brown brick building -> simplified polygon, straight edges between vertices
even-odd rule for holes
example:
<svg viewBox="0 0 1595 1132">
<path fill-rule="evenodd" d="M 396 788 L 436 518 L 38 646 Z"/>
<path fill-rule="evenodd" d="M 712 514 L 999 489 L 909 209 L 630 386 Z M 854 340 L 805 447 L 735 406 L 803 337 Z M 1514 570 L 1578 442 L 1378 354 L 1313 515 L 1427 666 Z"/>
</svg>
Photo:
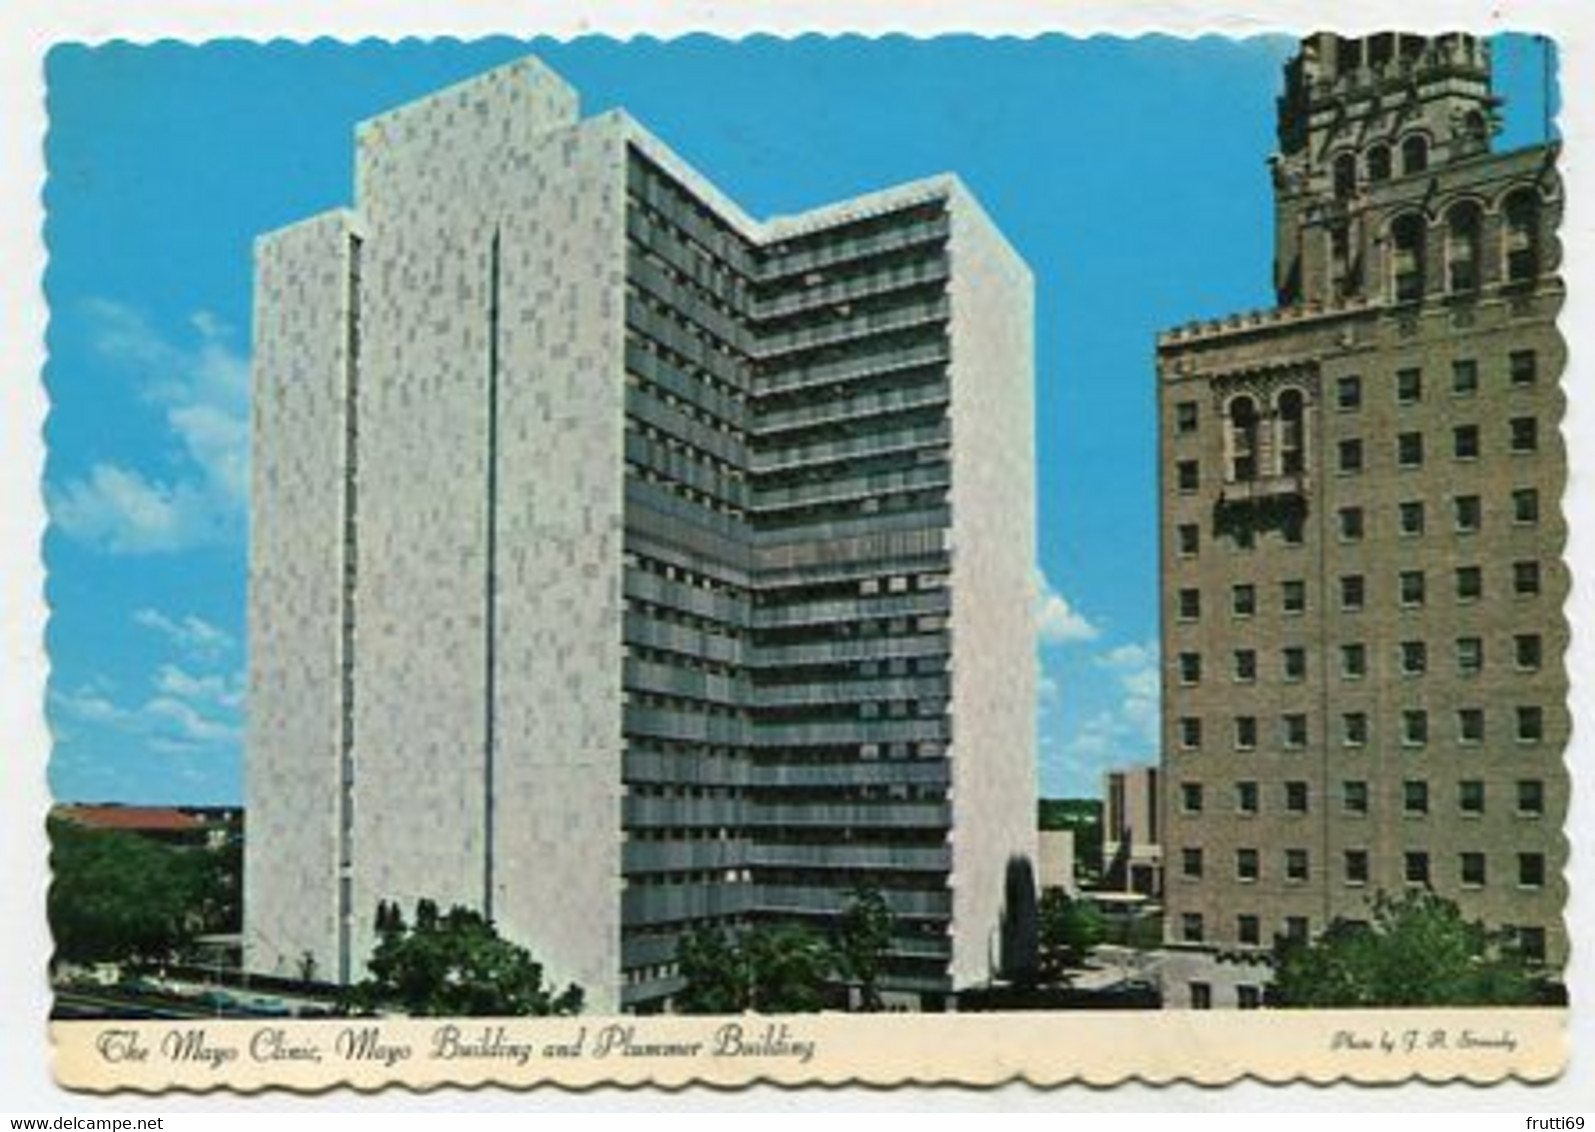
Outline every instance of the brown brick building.
<svg viewBox="0 0 1595 1132">
<path fill-rule="evenodd" d="M 1563 299 L 1554 233 L 1563 202 L 1550 145 L 1495 153 L 1488 45 L 1466 36 L 1377 35 L 1358 40 L 1323 34 L 1310 37 L 1286 67 L 1275 172 L 1277 308 L 1172 330 L 1159 339 L 1165 883 L 1169 942 L 1266 949 L 1278 934 L 1314 935 L 1336 918 L 1366 919 L 1374 894 L 1427 885 L 1488 923 L 1515 928 L 1526 952 L 1563 964 L 1567 701 L 1563 488 L 1563 345 L 1554 323 Z"/>
</svg>

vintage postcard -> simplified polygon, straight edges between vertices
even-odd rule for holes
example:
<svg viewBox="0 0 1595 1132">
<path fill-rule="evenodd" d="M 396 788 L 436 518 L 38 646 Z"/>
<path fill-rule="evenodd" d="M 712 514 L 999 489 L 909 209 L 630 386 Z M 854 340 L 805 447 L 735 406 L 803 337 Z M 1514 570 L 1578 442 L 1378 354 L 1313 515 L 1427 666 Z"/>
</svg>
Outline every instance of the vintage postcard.
<svg viewBox="0 0 1595 1132">
<path fill-rule="evenodd" d="M 46 58 L 47 435 L 52 1037 L 58 1082 L 85 1092 L 449 1085 L 965 1083 L 1551 1081 L 1568 1063 L 1569 539 L 1558 42 L 1522 29 L 1389 26 L 1239 37 L 739 37 L 59 43 Z"/>
</svg>

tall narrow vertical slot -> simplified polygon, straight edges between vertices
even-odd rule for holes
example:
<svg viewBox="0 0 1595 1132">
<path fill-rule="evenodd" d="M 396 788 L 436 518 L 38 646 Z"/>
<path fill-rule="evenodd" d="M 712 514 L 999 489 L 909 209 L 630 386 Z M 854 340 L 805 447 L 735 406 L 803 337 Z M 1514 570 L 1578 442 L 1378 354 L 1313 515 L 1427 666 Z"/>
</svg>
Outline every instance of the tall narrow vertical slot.
<svg viewBox="0 0 1595 1132">
<path fill-rule="evenodd" d="M 487 354 L 488 359 L 487 392 L 485 578 L 484 717 L 484 775 L 483 790 L 484 836 L 483 915 L 490 920 L 494 917 L 494 801 L 497 591 L 496 578 L 498 440 L 500 244 L 500 232 L 495 228 L 489 251 Z"/>
<path fill-rule="evenodd" d="M 349 983 L 352 969 L 351 945 L 352 909 L 354 742 L 354 596 L 358 573 L 358 424 L 361 333 L 361 238 L 349 236 L 346 308 L 346 331 L 343 399 L 344 421 L 343 454 L 343 564 L 340 637 L 339 852 L 338 976 L 341 983 Z"/>
</svg>

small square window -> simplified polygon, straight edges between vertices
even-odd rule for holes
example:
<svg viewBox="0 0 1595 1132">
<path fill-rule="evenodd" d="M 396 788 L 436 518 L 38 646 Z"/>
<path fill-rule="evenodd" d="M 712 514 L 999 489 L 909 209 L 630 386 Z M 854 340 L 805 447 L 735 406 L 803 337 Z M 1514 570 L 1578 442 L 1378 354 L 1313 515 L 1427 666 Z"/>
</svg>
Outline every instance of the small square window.
<svg viewBox="0 0 1595 1132">
<path fill-rule="evenodd" d="M 1186 847 L 1181 849 L 1181 869 L 1182 875 L 1188 878 L 1200 878 L 1203 874 L 1203 850 L 1199 847 Z"/>
<path fill-rule="evenodd" d="M 1521 525 L 1531 525 L 1539 522 L 1539 494 L 1535 488 L 1524 488 L 1512 491 L 1513 514 L 1514 522 Z"/>
<path fill-rule="evenodd" d="M 1364 513 L 1362 507 L 1346 507 L 1339 510 L 1338 517 L 1339 536 L 1342 542 L 1353 542 L 1360 541 L 1364 535 Z"/>
<path fill-rule="evenodd" d="M 1483 643 L 1481 638 L 1469 636 L 1456 639 L 1457 668 L 1461 675 L 1476 675 L 1483 667 Z"/>
<path fill-rule="evenodd" d="M 1423 435 L 1418 432 L 1407 432 L 1397 435 L 1397 463 L 1400 468 L 1412 468 L 1421 466 L 1423 462 Z"/>
<path fill-rule="evenodd" d="M 1458 710 L 1458 732 L 1460 742 L 1467 745 L 1476 745 L 1483 742 L 1485 734 L 1485 712 L 1478 708 L 1463 708 Z"/>
<path fill-rule="evenodd" d="M 1303 544 L 1305 535 L 1305 525 L 1300 514 L 1290 513 L 1280 517 L 1280 531 L 1282 540 L 1286 546 L 1299 546 Z"/>
<path fill-rule="evenodd" d="M 1203 807 L 1203 786 L 1199 783 L 1182 783 L 1181 788 L 1181 803 L 1183 812 L 1190 814 L 1202 813 Z"/>
<path fill-rule="evenodd" d="M 1307 849 L 1286 849 L 1285 857 L 1286 881 L 1293 883 L 1302 883 L 1308 879 L 1309 871 L 1309 859 Z"/>
<path fill-rule="evenodd" d="M 1477 566 L 1464 566 L 1456 568 L 1455 575 L 1457 599 L 1462 602 L 1470 602 L 1478 600 L 1482 595 L 1482 569 Z"/>
<path fill-rule="evenodd" d="M 1341 675 L 1347 679 L 1362 679 L 1366 674 L 1367 669 L 1366 658 L 1366 646 L 1360 643 L 1342 644 L 1340 649 L 1341 663 Z"/>
<path fill-rule="evenodd" d="M 1363 447 L 1361 439 L 1346 439 L 1339 442 L 1337 448 L 1337 465 L 1339 473 L 1348 475 L 1360 473 L 1363 468 Z"/>
<path fill-rule="evenodd" d="M 1344 746 L 1359 747 L 1365 745 L 1368 738 L 1368 715 L 1363 712 L 1342 713 L 1342 726 L 1343 742 Z"/>
<path fill-rule="evenodd" d="M 1261 1008 L 1263 1000 L 1262 987 L 1251 984 L 1236 984 L 1236 1010 L 1257 1010 Z M 1239 940 L 1242 943 L 1257 943 L 1256 938 Z"/>
<path fill-rule="evenodd" d="M 1194 433 L 1198 427 L 1198 403 L 1194 401 L 1181 401 L 1176 404 L 1175 409 L 1176 431 L 1181 434 L 1187 434 Z"/>
<path fill-rule="evenodd" d="M 1424 603 L 1425 593 L 1425 582 L 1424 573 L 1419 570 L 1401 571 L 1398 579 L 1399 585 L 1398 589 L 1401 605 L 1409 607 L 1420 606 Z"/>
<path fill-rule="evenodd" d="M 1533 417 L 1517 417 L 1510 420 L 1510 448 L 1513 453 L 1530 453 L 1537 450 L 1538 442 L 1537 420 Z"/>
<path fill-rule="evenodd" d="M 1177 463 L 1176 469 L 1178 490 L 1187 493 L 1198 491 L 1200 484 L 1199 466 L 1196 460 L 1182 460 Z"/>
<path fill-rule="evenodd" d="M 1241 848 L 1236 850 L 1236 880 L 1247 884 L 1259 880 L 1259 854 L 1255 848 Z"/>
<path fill-rule="evenodd" d="M 1201 657 L 1199 653 L 1186 653 L 1178 654 L 1178 669 L 1180 683 L 1188 686 L 1200 683 L 1201 677 Z"/>
<path fill-rule="evenodd" d="M 1260 920 L 1256 914 L 1239 914 L 1236 920 L 1238 942 L 1243 945 L 1258 945 L 1260 941 Z M 1260 1001 L 1255 1001 L 1250 1004 L 1245 1003 L 1245 995 L 1241 992 L 1250 991 L 1256 996 L 1258 988 L 1251 986 L 1237 986 L 1239 1009 L 1256 1008 L 1260 1005 Z"/>
<path fill-rule="evenodd" d="M 1426 671 L 1427 663 L 1427 653 L 1425 641 L 1407 641 L 1400 644 L 1400 657 L 1401 669 L 1404 675 L 1421 675 Z"/>
<path fill-rule="evenodd" d="M 1460 877 L 1463 888 L 1476 888 L 1483 887 L 1486 882 L 1486 873 L 1485 854 L 1477 852 L 1465 852 L 1460 855 Z"/>
<path fill-rule="evenodd" d="M 1178 723 L 1178 731 L 1180 746 L 1185 749 L 1190 750 L 1200 748 L 1202 737 L 1202 722 L 1200 718 L 1194 717 L 1181 717 Z"/>
<path fill-rule="evenodd" d="M 1178 618 L 1183 621 L 1194 621 L 1200 617 L 1200 590 L 1195 588 L 1181 588 L 1178 593 L 1177 600 Z"/>
<path fill-rule="evenodd" d="M 1402 712 L 1402 743 L 1407 746 L 1421 746 L 1427 743 L 1428 735 L 1428 719 L 1427 712 L 1421 709 L 1409 709 Z"/>
<path fill-rule="evenodd" d="M 1182 927 L 1182 937 L 1185 942 L 1202 942 L 1204 935 L 1203 918 L 1201 913 L 1188 913 L 1182 913 L 1181 921 Z M 1192 983 L 1193 992 L 1198 984 Z M 1195 994 L 1193 993 L 1193 1006 L 1195 1006 Z"/>
<path fill-rule="evenodd" d="M 1256 781 L 1241 781 L 1236 783 L 1236 808 L 1239 813 L 1249 815 L 1257 813 L 1259 800 L 1258 787 Z"/>
<path fill-rule="evenodd" d="M 1189 1008 L 1193 1010 L 1211 1010 L 1213 1006 L 1211 984 L 1205 981 L 1193 980 L 1188 983 L 1189 993 Z M 1187 942 L 1201 942 L 1201 914 L 1186 914 L 1183 928 Z M 1194 931 L 1189 919 L 1192 915 L 1196 917 Z"/>
<path fill-rule="evenodd" d="M 1543 783 L 1539 780 L 1518 780 L 1516 784 L 1516 808 L 1519 815 L 1532 816 L 1540 816 L 1544 811 L 1544 794 Z"/>
<path fill-rule="evenodd" d="M 1403 783 L 1403 809 L 1408 816 L 1427 815 L 1429 808 L 1428 782 L 1420 780 L 1408 780 Z"/>
<path fill-rule="evenodd" d="M 1411 885 L 1428 885 L 1430 880 L 1429 859 L 1428 853 L 1419 851 L 1409 851 L 1404 854 L 1404 873 L 1406 882 Z"/>
<path fill-rule="evenodd" d="M 1307 668 L 1307 660 L 1306 649 L 1299 647 L 1287 647 L 1282 652 L 1282 662 L 1283 678 L 1288 682 L 1300 682 L 1306 678 Z"/>
<path fill-rule="evenodd" d="M 1256 680 L 1256 651 L 1248 648 L 1234 651 L 1233 662 L 1233 675 L 1236 682 L 1249 683 Z"/>
<path fill-rule="evenodd" d="M 1455 529 L 1460 533 L 1476 533 L 1482 525 L 1482 503 L 1480 497 L 1476 495 L 1455 496 L 1454 504 Z"/>
<path fill-rule="evenodd" d="M 1307 941 L 1310 927 L 1308 918 L 1303 916 L 1286 916 L 1285 921 L 1285 935 L 1287 940 L 1294 943 L 1303 943 Z"/>
<path fill-rule="evenodd" d="M 1340 578 L 1341 598 L 1341 606 L 1344 611 L 1355 611 L 1360 610 L 1364 607 L 1365 595 L 1365 583 L 1362 575 L 1345 575 Z"/>
<path fill-rule="evenodd" d="M 1254 548 L 1256 535 L 1255 528 L 1248 519 L 1242 518 L 1231 527 L 1231 537 L 1236 548 L 1248 552 Z"/>
<path fill-rule="evenodd" d="M 1544 736 L 1544 710 L 1538 706 L 1521 706 L 1516 709 L 1516 737 L 1519 743 L 1540 743 Z"/>
<path fill-rule="evenodd" d="M 1509 356 L 1509 369 L 1510 381 L 1513 386 L 1533 385 L 1537 379 L 1537 356 L 1534 350 L 1521 350 L 1512 352 Z"/>
<path fill-rule="evenodd" d="M 1455 458 L 1461 460 L 1469 460 L 1478 459 L 1480 452 L 1480 439 L 1478 425 L 1469 424 L 1454 427 L 1453 432 L 1453 444 Z"/>
<path fill-rule="evenodd" d="M 1369 796 L 1367 782 L 1359 780 L 1347 780 L 1342 783 L 1342 802 L 1343 808 L 1347 813 L 1360 815 L 1368 813 L 1369 803 Z"/>
<path fill-rule="evenodd" d="M 1353 375 L 1339 377 L 1336 384 L 1337 396 L 1337 407 L 1343 411 L 1350 411 L 1359 408 L 1361 404 L 1361 380 L 1359 376 Z"/>
<path fill-rule="evenodd" d="M 1282 583 L 1282 610 L 1288 614 L 1300 614 L 1306 609 L 1306 591 L 1305 582 L 1298 580 L 1287 580 Z"/>
<path fill-rule="evenodd" d="M 1423 501 L 1407 501 L 1398 504 L 1398 525 L 1400 534 L 1407 537 L 1421 536 L 1425 528 L 1425 511 Z"/>
<path fill-rule="evenodd" d="M 1180 524 L 1176 530 L 1176 538 L 1178 553 L 1184 557 L 1191 557 L 1198 554 L 1200 541 L 1199 526 L 1195 524 Z"/>
<path fill-rule="evenodd" d="M 1344 855 L 1344 880 L 1347 885 L 1361 886 L 1368 883 L 1369 875 L 1369 856 L 1367 850 L 1345 850 Z"/>
<path fill-rule="evenodd" d="M 1285 784 L 1285 807 L 1287 812 L 1301 814 L 1309 813 L 1309 794 L 1308 783 L 1301 781 L 1290 781 Z"/>
<path fill-rule="evenodd" d="M 1243 750 L 1255 749 L 1257 742 L 1257 722 L 1255 716 L 1239 716 L 1234 719 L 1235 739 L 1235 748 Z"/>
<path fill-rule="evenodd" d="M 1306 714 L 1293 713 L 1282 716 L 1282 733 L 1283 745 L 1288 749 L 1299 749 L 1305 747 L 1308 741 L 1308 726 Z"/>
<path fill-rule="evenodd" d="M 1538 561 L 1528 560 L 1513 563 L 1514 592 L 1520 596 L 1531 596 L 1539 594 L 1541 589 L 1540 567 Z"/>
<path fill-rule="evenodd" d="M 1235 616 L 1242 617 L 1250 617 L 1255 614 L 1256 604 L 1256 591 L 1254 585 L 1245 583 L 1232 586 L 1232 611 Z"/>
<path fill-rule="evenodd" d="M 1473 396 L 1478 390 L 1478 367 L 1475 359 L 1457 359 L 1452 362 L 1452 383 L 1453 393 L 1457 396 Z"/>
<path fill-rule="evenodd" d="M 1542 637 L 1538 634 L 1519 634 L 1514 636 L 1514 657 L 1515 665 L 1519 670 L 1528 671 L 1538 670 L 1542 666 L 1543 652 Z"/>
<path fill-rule="evenodd" d="M 1396 374 L 1396 393 L 1398 404 L 1405 405 L 1417 404 L 1422 398 L 1422 379 L 1421 370 L 1413 368 L 1398 370 Z"/>
<path fill-rule="evenodd" d="M 1542 888 L 1545 881 L 1545 863 L 1543 853 L 1519 853 L 1518 858 L 1518 883 L 1521 888 Z"/>
<path fill-rule="evenodd" d="M 1485 810 L 1485 784 L 1479 780 L 1463 780 L 1458 783 L 1459 810 L 1465 815 L 1476 816 L 1483 814 Z"/>
</svg>

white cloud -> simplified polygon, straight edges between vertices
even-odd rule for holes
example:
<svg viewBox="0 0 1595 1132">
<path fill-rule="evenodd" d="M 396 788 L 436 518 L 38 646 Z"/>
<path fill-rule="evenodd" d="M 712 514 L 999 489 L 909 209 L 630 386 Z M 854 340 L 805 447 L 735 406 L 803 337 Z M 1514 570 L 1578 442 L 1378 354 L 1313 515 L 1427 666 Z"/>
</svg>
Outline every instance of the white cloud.
<svg viewBox="0 0 1595 1132">
<path fill-rule="evenodd" d="M 241 728 L 236 721 L 206 717 L 194 704 L 169 696 L 158 696 L 147 701 L 139 711 L 139 717 L 167 737 L 202 744 L 222 743 L 227 744 L 237 743 L 241 737 Z"/>
<path fill-rule="evenodd" d="M 51 693 L 51 702 L 73 718 L 85 722 L 114 725 L 124 723 L 128 717 L 128 713 L 106 697 L 84 689 L 74 693 Z"/>
<path fill-rule="evenodd" d="M 248 489 L 248 361 L 232 344 L 232 330 L 209 312 L 197 312 L 190 321 L 196 341 L 183 345 L 164 338 L 138 311 L 115 302 L 95 299 L 85 306 L 95 351 L 108 365 L 137 381 L 140 396 L 161 409 L 178 471 L 163 479 L 122 463 L 98 462 L 83 476 L 46 492 L 52 520 L 70 537 L 115 554 L 167 553 L 232 539 L 240 533 Z"/>
<path fill-rule="evenodd" d="M 183 650 L 201 656 L 213 656 L 231 647 L 234 641 L 227 632 L 193 615 L 187 615 L 177 619 L 171 618 L 152 608 L 142 608 L 133 613 L 133 621 L 140 626 L 150 629 L 164 636 Z"/>
<path fill-rule="evenodd" d="M 1156 751 L 1160 742 L 1160 673 L 1154 664 L 1133 671 L 1121 678 L 1122 698 L 1119 705 L 1119 712 L 1129 732 L 1147 746 Z"/>
<path fill-rule="evenodd" d="M 214 524 L 210 504 L 193 483 L 164 484 L 147 479 L 140 473 L 117 465 L 96 464 L 86 479 L 73 480 L 50 494 L 50 513 L 55 523 L 70 536 L 115 554 L 143 554 L 180 550 L 207 541 Z"/>
<path fill-rule="evenodd" d="M 1101 771 L 1109 766 L 1156 760 L 1160 749 L 1160 696 L 1161 678 L 1158 648 L 1154 642 L 1120 644 L 1092 658 L 1093 664 L 1112 673 L 1108 703 L 1086 716 L 1062 742 L 1063 760 L 1077 767 Z"/>
<path fill-rule="evenodd" d="M 151 749 L 171 753 L 234 748 L 242 741 L 241 704 L 241 677 L 193 677 L 165 665 L 155 679 L 156 693 L 137 706 L 124 706 L 104 695 L 87 689 L 52 693 L 51 704 L 64 717 L 75 722 L 92 724 L 143 738 Z"/>
<path fill-rule="evenodd" d="M 1121 670 L 1137 670 L 1152 666 L 1155 671 L 1157 652 L 1155 644 L 1128 643 L 1112 648 L 1094 659 L 1099 666 Z"/>
<path fill-rule="evenodd" d="M 1070 605 L 1066 598 L 1052 587 L 1045 574 L 1038 569 L 1034 577 L 1036 630 L 1040 641 L 1049 644 L 1061 644 L 1091 640 L 1098 636 L 1098 629 Z"/>
<path fill-rule="evenodd" d="M 236 710 L 242 707 L 244 698 L 243 680 L 240 674 L 225 676 L 219 674 L 205 675 L 194 675 L 175 665 L 165 664 L 158 669 L 154 682 L 156 689 L 168 695 L 229 710 Z"/>
</svg>

